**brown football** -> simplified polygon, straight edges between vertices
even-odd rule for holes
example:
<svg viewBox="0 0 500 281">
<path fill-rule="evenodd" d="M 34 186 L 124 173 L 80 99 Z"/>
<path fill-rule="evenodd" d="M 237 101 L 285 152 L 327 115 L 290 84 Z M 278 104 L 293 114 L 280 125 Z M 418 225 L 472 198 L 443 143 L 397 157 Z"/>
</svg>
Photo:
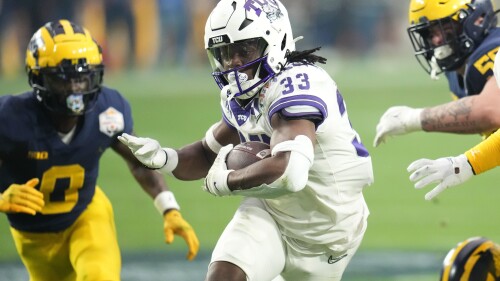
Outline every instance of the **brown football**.
<svg viewBox="0 0 500 281">
<path fill-rule="evenodd" d="M 256 141 L 251 141 L 238 144 L 231 150 L 226 159 L 227 168 L 229 169 L 236 170 L 241 169 L 270 156 L 271 156 L 271 151 L 269 145 L 265 143 Z"/>
</svg>

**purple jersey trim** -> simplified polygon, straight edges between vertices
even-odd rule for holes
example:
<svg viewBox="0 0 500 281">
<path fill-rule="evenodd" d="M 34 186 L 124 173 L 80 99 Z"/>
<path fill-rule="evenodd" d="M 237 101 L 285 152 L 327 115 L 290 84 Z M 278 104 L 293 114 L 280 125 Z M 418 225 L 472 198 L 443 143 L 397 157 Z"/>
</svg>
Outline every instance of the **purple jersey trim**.
<svg viewBox="0 0 500 281">
<path fill-rule="evenodd" d="M 339 91 L 338 89 L 336 93 L 337 95 L 337 102 L 339 106 L 339 109 L 340 115 L 343 115 L 345 111 L 345 107 L 344 100 L 340 92 Z"/>
<path fill-rule="evenodd" d="M 360 142 L 359 142 L 357 138 L 353 138 L 355 139 L 352 142 L 352 143 L 355 148 L 357 155 L 361 157 L 366 157 L 370 156 L 368 151 L 364 145 Z"/>
<path fill-rule="evenodd" d="M 283 115 L 290 117 L 310 117 L 312 116 L 321 118 L 321 121 L 316 122 L 316 126 L 319 126 L 328 115 L 327 105 L 322 99 L 316 96 L 310 95 L 298 95 L 294 96 L 290 96 L 282 98 L 277 101 L 270 107 L 268 117 L 270 121 L 272 117 L 277 112 L 281 111 Z M 290 113 L 283 109 L 293 106 L 310 106 L 315 108 L 320 112 L 310 112 Z"/>
<path fill-rule="evenodd" d="M 222 113 L 223 120 L 229 127 L 236 130 L 236 129 L 227 118 L 224 113 L 223 115 Z"/>
</svg>

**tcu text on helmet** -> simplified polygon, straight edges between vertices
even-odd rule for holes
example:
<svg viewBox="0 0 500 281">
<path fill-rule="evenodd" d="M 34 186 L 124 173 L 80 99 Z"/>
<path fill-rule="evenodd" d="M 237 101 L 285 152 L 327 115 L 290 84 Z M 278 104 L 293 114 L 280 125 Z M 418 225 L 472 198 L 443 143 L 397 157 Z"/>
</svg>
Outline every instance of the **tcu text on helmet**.
<svg viewBox="0 0 500 281">
<path fill-rule="evenodd" d="M 209 47 L 212 47 L 216 45 L 224 43 L 224 44 L 231 43 L 230 39 L 229 38 L 226 34 L 222 35 L 221 35 L 213 37 L 209 39 Z"/>
</svg>

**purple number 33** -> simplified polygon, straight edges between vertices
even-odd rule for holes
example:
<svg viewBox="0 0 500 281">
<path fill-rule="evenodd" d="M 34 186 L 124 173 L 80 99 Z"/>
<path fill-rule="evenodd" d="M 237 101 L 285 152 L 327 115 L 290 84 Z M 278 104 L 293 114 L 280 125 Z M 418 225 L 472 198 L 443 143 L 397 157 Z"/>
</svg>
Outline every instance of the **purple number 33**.
<svg viewBox="0 0 500 281">
<path fill-rule="evenodd" d="M 280 85 L 284 85 L 285 89 L 282 92 L 283 95 L 289 94 L 294 92 L 295 90 L 294 84 L 301 90 L 306 90 L 310 89 L 310 84 L 308 76 L 306 73 L 300 73 L 295 76 L 295 78 L 299 81 L 295 81 L 290 77 L 289 76 L 284 78 L 280 81 Z"/>
</svg>

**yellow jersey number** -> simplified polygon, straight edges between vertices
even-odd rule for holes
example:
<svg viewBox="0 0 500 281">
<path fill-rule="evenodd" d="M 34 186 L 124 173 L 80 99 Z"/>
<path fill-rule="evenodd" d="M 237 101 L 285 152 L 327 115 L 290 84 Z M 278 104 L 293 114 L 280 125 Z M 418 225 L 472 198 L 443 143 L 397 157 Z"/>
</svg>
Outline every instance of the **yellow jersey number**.
<svg viewBox="0 0 500 281">
<path fill-rule="evenodd" d="M 493 70 L 494 62 L 496 54 L 498 51 L 500 47 L 496 47 L 498 48 L 493 49 L 486 54 L 481 57 L 474 63 L 474 67 L 482 74 L 485 74 L 489 69 Z"/>
<path fill-rule="evenodd" d="M 60 166 L 54 166 L 47 170 L 43 175 L 40 186 L 40 190 L 44 195 L 45 205 L 40 213 L 44 214 L 54 214 L 65 213 L 71 211 L 78 201 L 78 189 L 83 187 L 85 172 L 84 168 L 77 164 L 72 165 Z M 63 179 L 65 178 L 69 179 L 69 185 L 64 192 L 64 200 L 58 201 L 51 201 L 51 195 L 55 190 L 56 183 L 58 179 Z"/>
</svg>

